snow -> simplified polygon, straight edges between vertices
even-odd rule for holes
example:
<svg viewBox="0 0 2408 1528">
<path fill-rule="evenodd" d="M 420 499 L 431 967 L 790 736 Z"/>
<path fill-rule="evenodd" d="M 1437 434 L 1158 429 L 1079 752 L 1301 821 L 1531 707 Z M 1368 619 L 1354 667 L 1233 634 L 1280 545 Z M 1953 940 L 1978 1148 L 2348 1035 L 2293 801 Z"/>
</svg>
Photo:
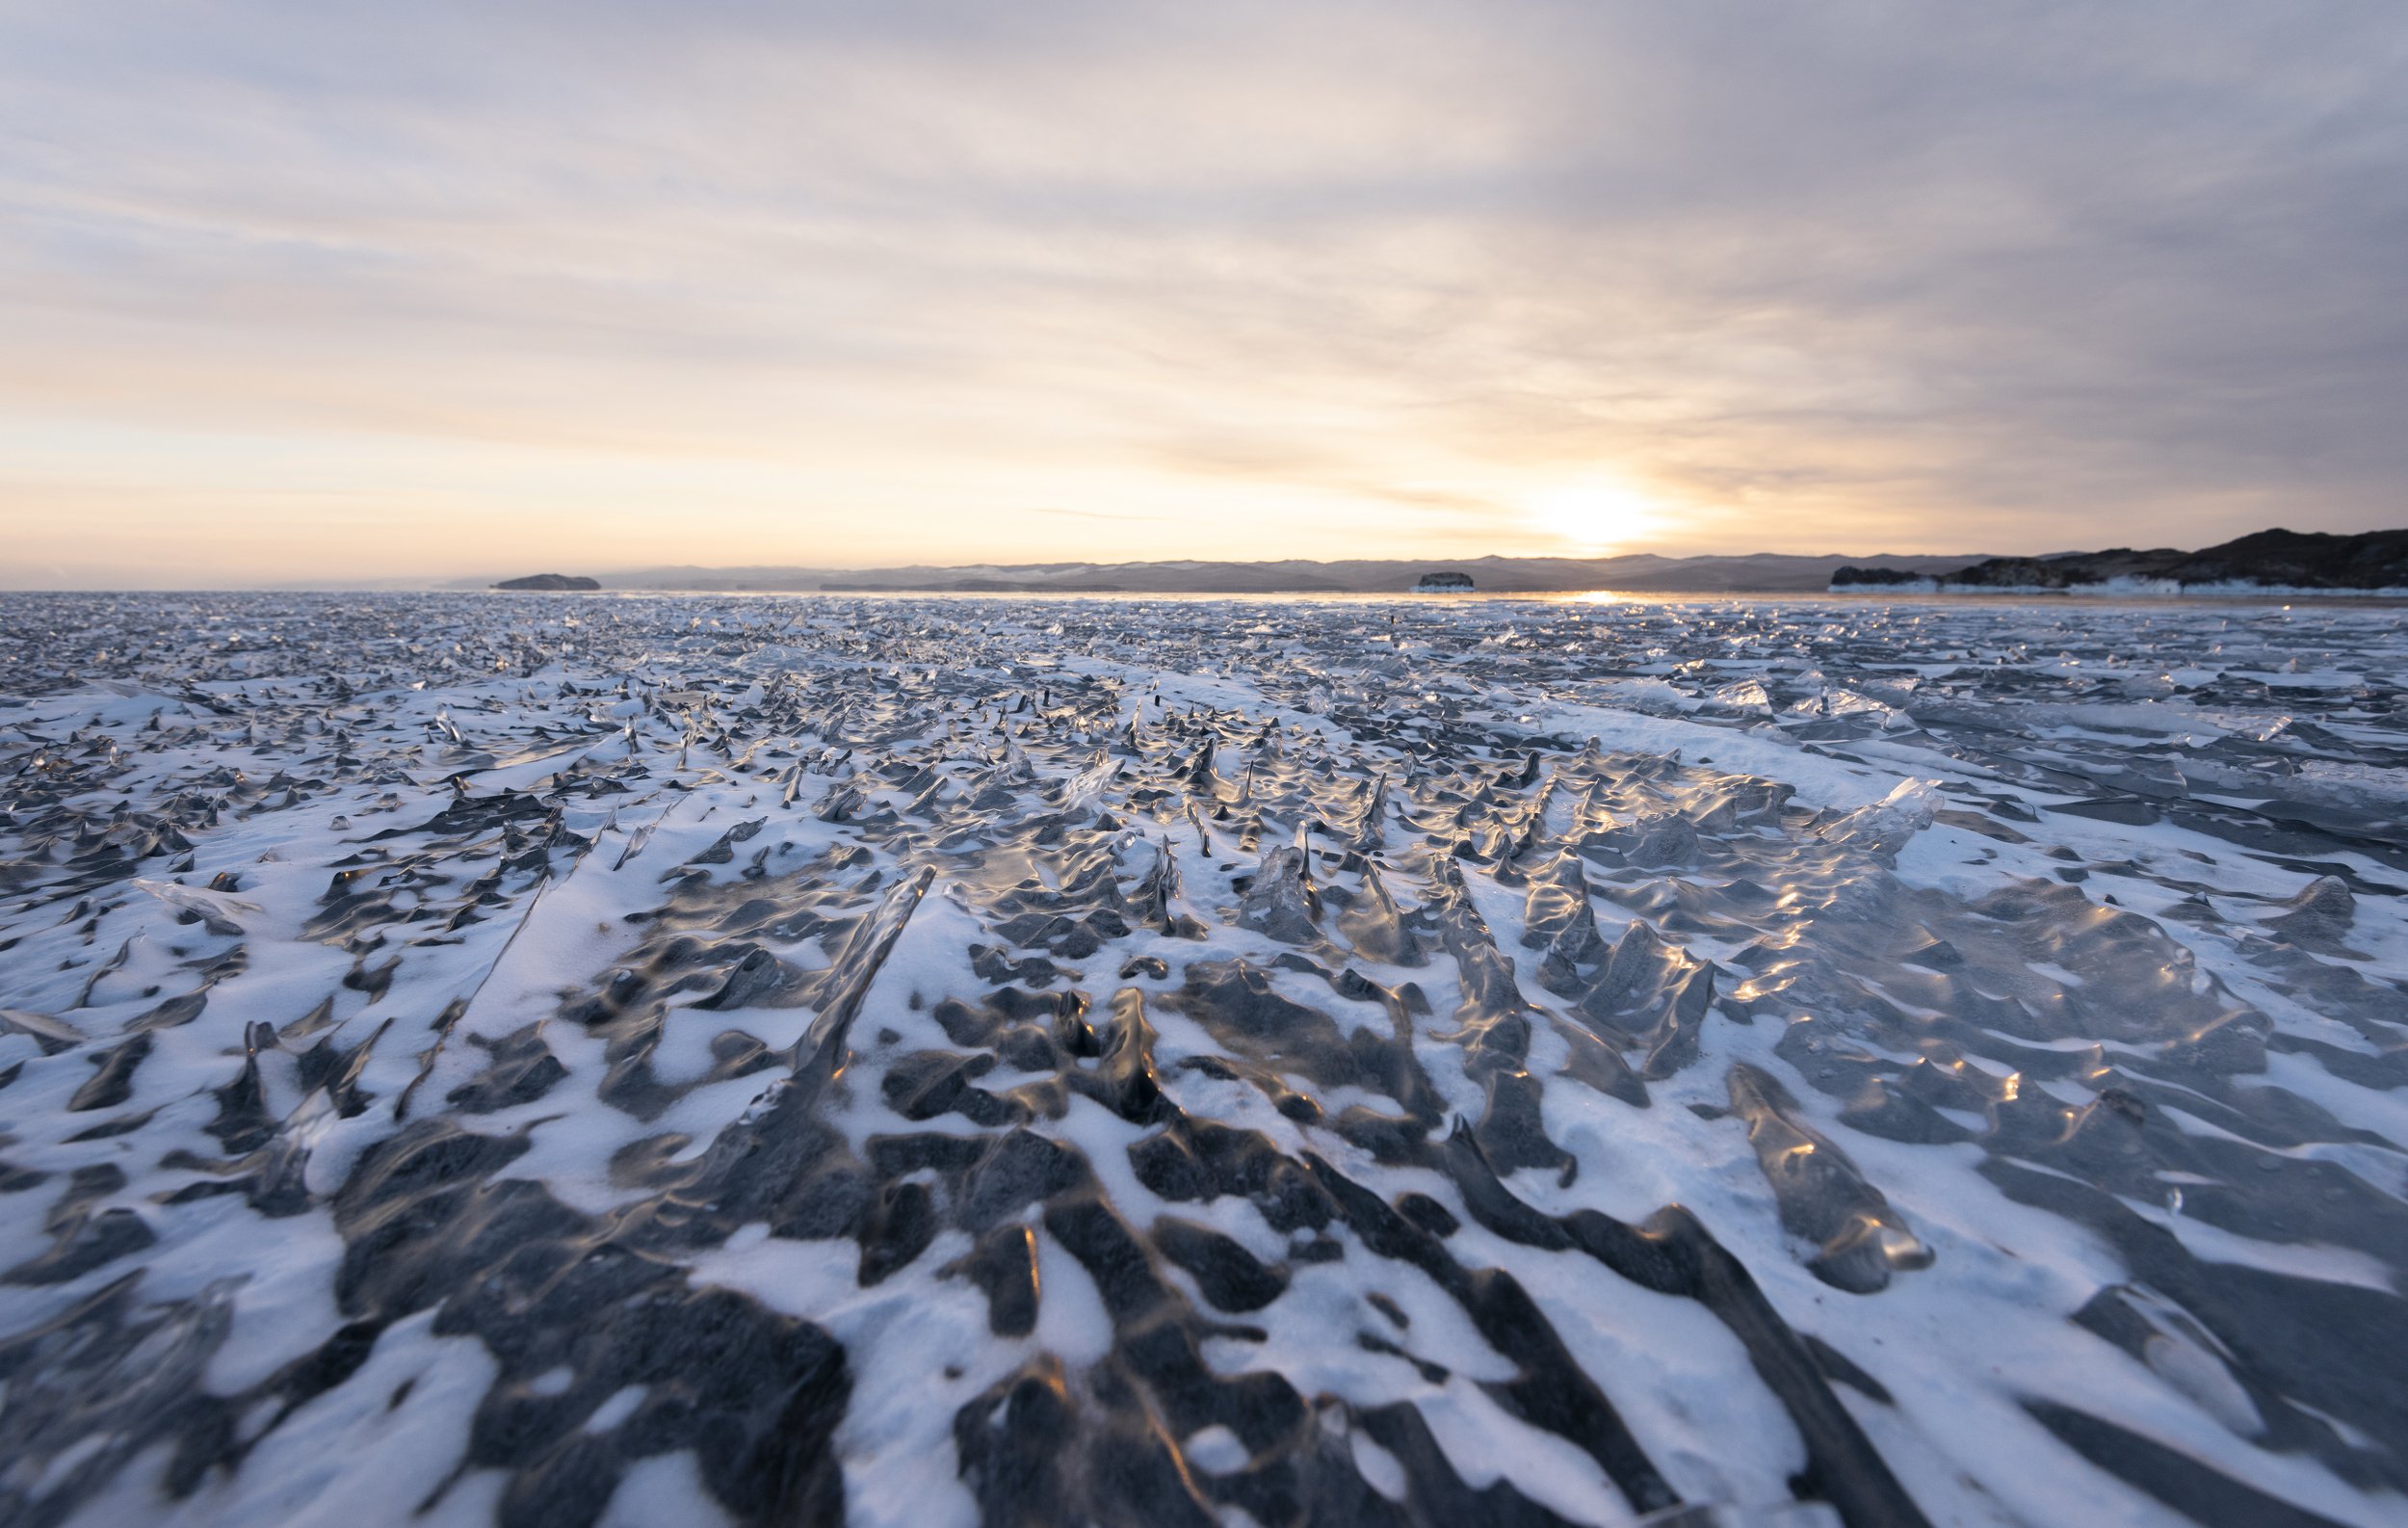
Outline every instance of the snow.
<svg viewBox="0 0 2408 1528">
<path fill-rule="evenodd" d="M 2351 603 L 1724 600 L 0 595 L 0 1519 L 55 1524 L 741 1522 L 835 1513 L 853 1522 L 1376 1520 L 1374 1505 L 1622 1525 L 1674 1499 L 1790 1521 L 2176 1523 L 2277 1499 L 2330 1522 L 2377 1525 L 2408 1513 L 2408 1411 L 2389 1372 L 2407 1336 L 2408 647 L 2393 611 Z M 1678 1204 L 1762 1295 L 1752 1306 L 1610 1253 Z"/>
</svg>

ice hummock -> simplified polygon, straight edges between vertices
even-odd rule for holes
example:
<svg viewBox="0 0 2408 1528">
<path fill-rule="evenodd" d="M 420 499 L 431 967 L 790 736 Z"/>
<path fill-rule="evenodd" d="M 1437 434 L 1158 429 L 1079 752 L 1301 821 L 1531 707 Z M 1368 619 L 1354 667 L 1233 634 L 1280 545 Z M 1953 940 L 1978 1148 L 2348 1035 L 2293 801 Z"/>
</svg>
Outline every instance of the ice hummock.
<svg viewBox="0 0 2408 1528">
<path fill-rule="evenodd" d="M 1822 605 L 586 598 L 7 595 L 0 742 L 0 1519 L 32 1523 L 1233 1522 L 2386 1522 L 2401 1511 L 2404 1198 L 2402 701 L 2408 646 L 2380 608 Z"/>
</svg>

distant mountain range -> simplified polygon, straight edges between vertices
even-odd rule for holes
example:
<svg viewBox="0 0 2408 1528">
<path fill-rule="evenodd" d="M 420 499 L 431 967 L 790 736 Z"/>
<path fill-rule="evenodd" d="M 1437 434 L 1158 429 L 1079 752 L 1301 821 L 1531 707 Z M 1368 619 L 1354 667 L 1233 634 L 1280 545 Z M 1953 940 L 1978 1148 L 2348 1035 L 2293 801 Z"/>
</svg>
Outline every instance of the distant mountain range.
<svg viewBox="0 0 2408 1528">
<path fill-rule="evenodd" d="M 1516 593 L 1607 590 L 1663 593 L 1805 593 L 1825 591 L 1844 557 L 1767 554 L 1679 558 L 1637 554 L 1595 559 L 1486 557 L 1475 559 L 1237 562 L 1179 561 L 1103 564 L 1084 562 L 942 566 L 919 566 L 844 570 L 789 566 L 705 567 L 670 566 L 594 574 L 602 589 L 664 591 L 1244 593 L 1408 593 L 1430 572 L 1457 572 L 1470 576 L 1478 593 Z M 1979 556 L 1884 555 L 1854 560 L 1853 566 L 1896 572 L 1907 578 L 1935 578 L 1982 561 Z M 474 578 L 450 587 L 484 588 L 491 580 Z"/>
<path fill-rule="evenodd" d="M 2029 557 L 1897 554 L 1854 558 L 1784 554 L 1676 557 L 1641 554 L 1588 559 L 1483 557 L 1468 560 L 1053 562 L 834 569 L 781 566 L 717 567 L 674 566 L 574 576 L 550 573 L 502 581 L 463 579 L 442 587 L 613 591 L 1205 593 L 1405 593 L 1434 577 L 1438 586 L 1467 576 L 1476 594 L 1603 591 L 1714 593 L 2354 593 L 2408 591 L 2408 529 L 2338 536 L 2274 529 L 2197 551 L 2117 549 Z"/>
<path fill-rule="evenodd" d="M 2117 548 L 2097 552 L 1987 559 L 1950 571 L 1929 573 L 1872 563 L 1839 567 L 1829 583 L 1833 592 L 2175 593 L 2408 593 L 2408 529 L 2343 535 L 2270 529 L 2200 550 Z"/>
</svg>

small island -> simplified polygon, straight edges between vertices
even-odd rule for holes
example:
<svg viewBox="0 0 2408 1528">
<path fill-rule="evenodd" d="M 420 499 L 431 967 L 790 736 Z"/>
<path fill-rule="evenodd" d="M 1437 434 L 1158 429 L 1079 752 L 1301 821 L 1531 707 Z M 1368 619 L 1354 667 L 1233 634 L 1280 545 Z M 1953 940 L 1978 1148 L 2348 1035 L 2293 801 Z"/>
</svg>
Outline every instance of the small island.
<svg viewBox="0 0 2408 1528">
<path fill-rule="evenodd" d="M 1475 592 L 1475 583 L 1471 576 L 1460 571 L 1440 570 L 1425 572 L 1411 592 L 1417 593 L 1465 593 Z"/>
<path fill-rule="evenodd" d="M 1843 593 L 1858 589 L 1877 589 L 1899 593 L 1937 593 L 1940 587 L 1937 575 L 1903 568 L 1850 565 L 1841 566 L 1834 572 L 1829 586 L 1832 593 Z"/>
<path fill-rule="evenodd" d="M 491 586 L 496 590 L 519 592 L 597 592 L 602 588 L 597 581 L 589 577 L 544 573 L 502 581 Z"/>
</svg>

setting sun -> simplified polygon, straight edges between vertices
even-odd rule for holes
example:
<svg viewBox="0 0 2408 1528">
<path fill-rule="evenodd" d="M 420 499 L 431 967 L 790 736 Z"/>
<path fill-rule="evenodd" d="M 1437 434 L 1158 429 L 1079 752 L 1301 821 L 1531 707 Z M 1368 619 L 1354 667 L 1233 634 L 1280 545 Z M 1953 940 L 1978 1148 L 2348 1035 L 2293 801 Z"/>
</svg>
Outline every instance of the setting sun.
<svg viewBox="0 0 2408 1528">
<path fill-rule="evenodd" d="M 1529 501 L 1529 512 L 1537 528 L 1582 555 L 1595 555 L 1620 549 L 1659 533 L 1663 521 L 1662 505 L 1619 483 L 1592 481 L 1563 486 L 1540 492 Z"/>
</svg>

